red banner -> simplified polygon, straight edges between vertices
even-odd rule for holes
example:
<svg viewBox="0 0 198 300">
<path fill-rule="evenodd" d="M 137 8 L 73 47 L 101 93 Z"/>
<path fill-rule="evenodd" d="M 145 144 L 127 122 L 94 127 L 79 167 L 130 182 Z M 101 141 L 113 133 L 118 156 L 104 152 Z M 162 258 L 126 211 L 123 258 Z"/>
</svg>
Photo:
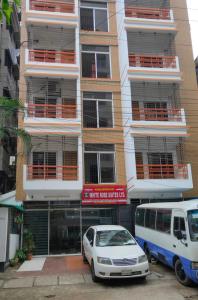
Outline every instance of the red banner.
<svg viewBox="0 0 198 300">
<path fill-rule="evenodd" d="M 101 204 L 105 205 L 108 204 L 127 204 L 127 195 L 126 186 L 124 185 L 87 185 L 83 187 L 82 196 L 82 204 L 84 205 Z"/>
</svg>

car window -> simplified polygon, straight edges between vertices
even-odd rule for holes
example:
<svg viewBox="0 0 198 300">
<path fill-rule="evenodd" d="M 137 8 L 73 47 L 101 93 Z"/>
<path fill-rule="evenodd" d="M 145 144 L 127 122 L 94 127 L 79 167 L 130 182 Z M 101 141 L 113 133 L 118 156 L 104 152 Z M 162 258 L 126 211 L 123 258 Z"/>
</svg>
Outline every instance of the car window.
<svg viewBox="0 0 198 300">
<path fill-rule="evenodd" d="M 174 234 L 176 237 L 176 233 L 179 231 L 181 231 L 184 239 L 186 238 L 186 234 L 185 221 L 183 217 L 174 217 Z"/>
<path fill-rule="evenodd" d="M 106 230 L 102 231 L 97 231 L 96 236 L 96 246 L 99 247 L 119 246 L 123 246 L 136 245 L 136 242 L 127 230 Z"/>
<path fill-rule="evenodd" d="M 91 228 L 87 231 L 86 236 L 89 241 L 90 242 L 94 240 L 94 230 Z"/>
</svg>

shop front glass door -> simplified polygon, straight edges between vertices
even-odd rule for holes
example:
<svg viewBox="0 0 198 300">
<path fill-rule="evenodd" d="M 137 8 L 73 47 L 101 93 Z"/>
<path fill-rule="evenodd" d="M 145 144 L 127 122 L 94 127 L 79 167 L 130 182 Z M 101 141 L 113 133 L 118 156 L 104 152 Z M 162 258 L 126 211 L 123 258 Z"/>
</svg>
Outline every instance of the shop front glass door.
<svg viewBox="0 0 198 300">
<path fill-rule="evenodd" d="M 54 210 L 50 211 L 50 247 L 49 251 L 51 255 L 56 254 L 75 254 L 81 252 L 81 242 L 80 219 L 80 209 L 69 209 L 67 210 Z"/>
</svg>

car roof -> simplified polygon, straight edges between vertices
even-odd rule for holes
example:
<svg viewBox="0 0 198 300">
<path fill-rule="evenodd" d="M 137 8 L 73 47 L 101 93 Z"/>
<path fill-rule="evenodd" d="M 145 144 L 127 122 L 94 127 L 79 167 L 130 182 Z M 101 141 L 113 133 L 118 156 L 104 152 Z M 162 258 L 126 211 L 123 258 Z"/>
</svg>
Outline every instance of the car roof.
<svg viewBox="0 0 198 300">
<path fill-rule="evenodd" d="M 125 230 L 125 228 L 119 225 L 94 225 L 96 226 L 92 226 L 90 227 L 97 231 L 101 231 L 114 230 Z"/>
</svg>

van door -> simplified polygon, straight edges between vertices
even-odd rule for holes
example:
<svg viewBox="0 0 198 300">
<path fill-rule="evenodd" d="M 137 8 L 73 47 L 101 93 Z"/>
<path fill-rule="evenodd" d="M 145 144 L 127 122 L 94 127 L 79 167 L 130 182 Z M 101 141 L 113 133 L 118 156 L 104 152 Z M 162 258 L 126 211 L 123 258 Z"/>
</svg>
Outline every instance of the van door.
<svg viewBox="0 0 198 300">
<path fill-rule="evenodd" d="M 185 257 L 187 256 L 188 249 L 188 245 L 187 226 L 187 219 L 184 212 L 179 210 L 173 210 L 173 214 L 172 231 L 172 248 L 174 253 L 180 256 Z"/>
</svg>

